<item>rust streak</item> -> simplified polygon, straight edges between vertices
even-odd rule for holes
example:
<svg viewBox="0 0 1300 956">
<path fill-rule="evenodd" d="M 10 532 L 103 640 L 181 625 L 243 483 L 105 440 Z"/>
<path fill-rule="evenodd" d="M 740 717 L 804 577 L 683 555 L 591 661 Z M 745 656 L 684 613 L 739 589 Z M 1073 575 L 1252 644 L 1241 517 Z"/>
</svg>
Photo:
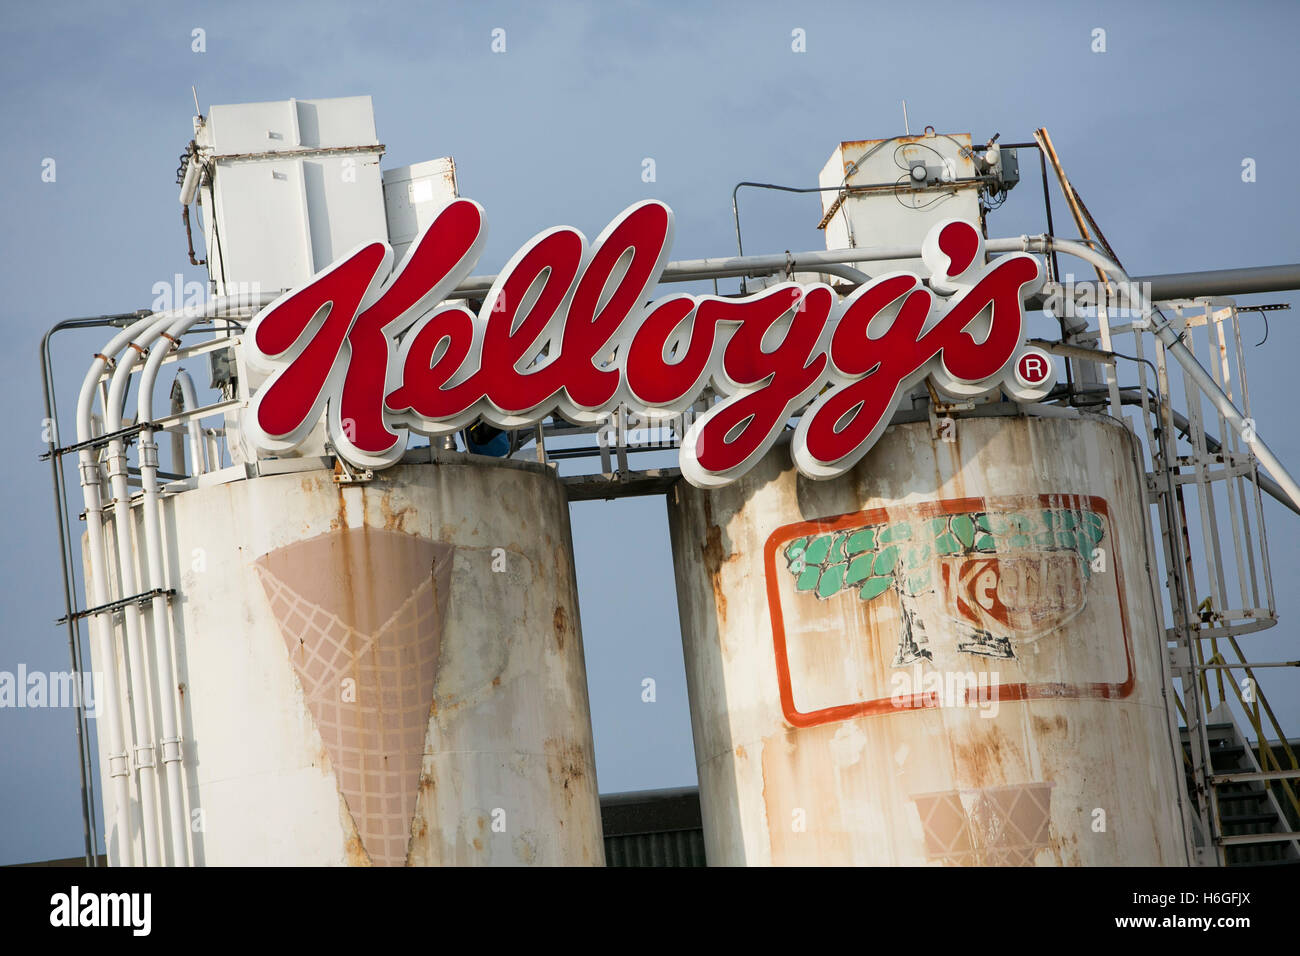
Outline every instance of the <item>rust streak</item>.
<svg viewBox="0 0 1300 956">
<path fill-rule="evenodd" d="M 721 568 L 729 559 L 723 545 L 721 528 L 714 523 L 711 505 L 706 495 L 703 502 L 705 514 L 706 539 L 701 548 L 701 557 L 709 577 L 715 600 L 720 626 L 725 626 L 727 615 L 727 598 L 720 579 Z"/>
<path fill-rule="evenodd" d="M 568 628 L 567 613 L 565 609 L 562 605 L 556 605 L 553 617 L 553 624 L 557 648 L 562 652 L 564 648 L 566 632 Z"/>
</svg>

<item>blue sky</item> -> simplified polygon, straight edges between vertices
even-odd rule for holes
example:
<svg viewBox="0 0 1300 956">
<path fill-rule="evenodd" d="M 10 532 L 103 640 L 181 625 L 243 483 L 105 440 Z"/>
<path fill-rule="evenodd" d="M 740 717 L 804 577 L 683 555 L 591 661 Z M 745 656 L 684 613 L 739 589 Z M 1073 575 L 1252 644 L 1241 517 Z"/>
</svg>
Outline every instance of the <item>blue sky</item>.
<svg viewBox="0 0 1300 956">
<path fill-rule="evenodd" d="M 177 156 L 189 139 L 193 83 L 202 105 L 370 94 L 388 168 L 450 154 L 457 160 L 461 192 L 486 206 L 492 230 L 480 271 L 495 271 L 522 241 L 543 228 L 567 222 L 594 236 L 621 209 L 640 198 L 663 198 L 677 213 L 676 259 L 732 253 L 731 188 L 742 179 L 810 186 L 838 141 L 901 134 L 903 97 L 913 126 L 1021 142 L 1046 125 L 1072 178 L 1134 275 L 1300 261 L 1294 170 L 1298 144 L 1294 44 L 1300 11 L 1293 3 L 999 3 L 993 7 L 932 1 L 918 19 L 896 4 L 822 3 L 357 4 L 317 3 L 7 4 L 0 16 L 0 209 L 0 267 L 8 345 L 0 353 L 9 413 L 0 417 L 0 437 L 13 454 L 0 563 L 0 670 L 67 668 L 57 550 L 42 440 L 37 345 L 44 330 L 61 318 L 146 308 L 155 282 L 206 276 L 187 263 L 174 182 Z M 686 785 L 695 779 L 663 501 L 652 498 L 574 506 L 573 518 L 601 788 L 610 791 Z M 0 863 L 75 855 L 82 847 L 72 720 L 66 711 L 0 711 Z M 1251 385 L 1259 431 L 1283 460 L 1300 472 L 1300 441 L 1290 397 L 1296 317 L 1274 313 L 1267 347 L 1251 352 Z M 747 252 L 822 248 L 817 199 L 750 192 L 742 199 Z M 1247 650 L 1261 659 L 1294 658 L 1296 517 L 1270 506 L 1272 554 L 1283 622 Z M 1025 182 L 989 223 L 994 236 L 1044 231 L 1034 164 L 1024 163 Z M 65 408 L 98 340 L 70 336 L 58 353 Z M 1268 676 L 1271 698 L 1295 697 L 1296 681 Z M 642 678 L 656 678 L 658 702 L 641 702 Z M 491 53 L 491 30 L 506 30 L 506 53 Z M 1300 732 L 1300 706 L 1284 704 L 1292 734 Z M 1257 182 L 1241 182 L 1245 157 L 1256 160 Z M 1106 53 L 1092 52 L 1094 28 L 1106 30 Z M 641 181 L 645 157 L 655 158 L 657 181 Z M 57 180 L 41 181 L 43 159 L 56 160 Z M 795 28 L 806 31 L 806 53 L 790 49 Z M 194 29 L 205 30 L 206 53 L 191 50 Z M 1272 294 L 1253 301 L 1296 302 L 1295 294 Z M 1057 195 L 1058 233 L 1069 219 Z"/>
</svg>

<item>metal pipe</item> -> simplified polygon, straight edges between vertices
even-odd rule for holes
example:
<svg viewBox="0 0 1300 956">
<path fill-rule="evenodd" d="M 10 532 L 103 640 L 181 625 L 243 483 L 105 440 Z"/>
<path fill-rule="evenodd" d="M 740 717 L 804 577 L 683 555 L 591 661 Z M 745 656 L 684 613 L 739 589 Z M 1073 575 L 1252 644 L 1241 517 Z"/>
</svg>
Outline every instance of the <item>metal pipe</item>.
<svg viewBox="0 0 1300 956">
<path fill-rule="evenodd" d="M 1300 263 L 1141 276 L 1131 279 L 1145 289 L 1149 286 L 1149 297 L 1153 302 L 1211 296 L 1247 295 L 1300 289 Z M 1089 280 L 1070 284 L 1069 288 L 1077 294 L 1086 293 L 1095 303 L 1099 294 L 1097 283 Z M 1043 296 L 1029 300 L 1030 307 L 1041 307 Z"/>
<path fill-rule="evenodd" d="M 142 318 L 147 311 L 87 318 L 67 319 L 55 324 L 42 338 L 39 351 L 50 461 L 58 532 L 71 670 L 82 682 L 85 672 L 80 644 L 80 632 L 75 614 L 74 578 L 67 546 L 69 534 L 66 518 L 66 489 L 60 456 L 54 453 L 59 444 L 56 400 L 50 356 L 50 344 L 55 333 L 68 329 L 100 327 L 130 322 Z M 90 748 L 85 720 L 84 702 L 80 691 L 76 697 L 74 709 L 82 803 L 84 855 L 87 867 L 97 866 L 98 854 L 93 822 L 95 818 Z"/>
<path fill-rule="evenodd" d="M 860 285 L 870 282 L 872 277 L 863 272 L 841 264 L 825 264 L 817 271 L 847 279 Z"/>
<path fill-rule="evenodd" d="M 122 608 L 128 653 L 130 699 L 133 713 L 132 748 L 141 807 L 141 825 L 146 866 L 156 866 L 163 862 L 160 833 L 158 827 L 161 798 L 157 782 L 149 673 L 144 652 L 143 628 L 139 604 L 132 602 Z M 108 470 L 114 501 L 115 536 L 118 556 L 120 597 L 124 599 L 140 593 L 136 569 L 135 541 L 125 442 L 115 437 L 108 445 Z M 134 336 L 119 360 L 112 377 L 105 409 L 105 429 L 109 434 L 123 428 L 122 409 L 135 365 L 158 336 L 175 319 L 167 313 L 153 317 L 144 330 Z"/>
<path fill-rule="evenodd" d="M 131 866 L 134 856 L 132 845 L 132 816 L 129 783 L 130 768 L 120 707 L 122 698 L 118 680 L 116 645 L 111 613 L 105 610 L 89 616 L 104 664 L 104 685 L 102 717 L 107 725 L 109 740 L 108 775 L 113 781 L 116 822 L 119 842 L 119 863 Z M 103 511 L 101 474 L 94 445 L 79 449 L 78 463 L 86 516 L 87 551 L 90 568 L 88 588 L 91 607 L 101 607 L 110 603 L 103 532 Z M 161 314 L 147 314 L 130 324 L 107 342 L 101 351 L 96 353 L 83 379 L 78 398 L 76 424 L 78 443 L 91 442 L 94 437 L 92 420 L 95 398 L 101 387 L 101 378 L 111 359 L 139 334 L 165 317 Z M 173 320 L 184 315 L 198 320 L 219 314 L 232 307 L 265 305 L 274 300 L 274 294 L 262 293 L 249 302 L 242 296 L 213 298 L 200 309 L 190 308 L 169 313 Z M 104 401 L 106 414 L 111 403 Z"/>
<path fill-rule="evenodd" d="M 104 676 L 101 713 L 109 735 L 108 773 L 114 789 L 115 815 L 118 834 L 119 862 L 130 866 L 133 861 L 129 776 L 130 772 L 120 706 L 122 698 L 118 683 L 117 658 L 111 614 L 103 611 L 91 616 L 92 629 L 99 644 Z M 87 447 L 78 452 L 79 475 L 85 504 L 87 549 L 90 566 L 90 604 L 99 607 L 110 603 L 107 577 L 107 562 L 104 548 L 100 469 L 94 449 Z M 92 411 L 101 375 L 111 356 L 117 354 L 133 337 L 152 323 L 152 315 L 136 321 L 112 338 L 94 358 L 82 384 L 77 407 L 77 441 L 86 442 L 93 438 Z"/>
<path fill-rule="evenodd" d="M 199 186 L 201 166 L 196 150 L 188 156 L 179 196 L 179 201 L 183 207 L 188 207 L 193 202 Z"/>
<path fill-rule="evenodd" d="M 1082 237 L 1085 241 L 1091 239 L 1083 214 L 1080 208 L 1081 203 L 1073 187 L 1065 173 L 1053 145 L 1050 137 L 1045 128 L 1039 128 L 1034 131 L 1035 140 L 1039 143 L 1040 156 L 1046 154 L 1058 179 L 1059 185 Z M 1098 278 L 1104 284 L 1107 280 L 1105 271 L 1098 268 Z M 1054 233 L 1049 225 L 1049 235 Z"/>
<path fill-rule="evenodd" d="M 710 258 L 670 262 L 664 269 L 661 282 L 688 281 L 701 278 L 726 277 L 747 274 L 761 275 L 784 270 L 790 265 L 797 271 L 819 271 L 818 267 L 828 265 L 920 257 L 920 244 L 909 246 L 875 247 L 752 256 Z M 475 281 L 472 276 L 467 282 Z"/>
<path fill-rule="evenodd" d="M 221 449 L 218 430 L 209 428 L 204 430 L 203 435 L 209 471 L 219 470 L 222 466 Z"/>
<path fill-rule="evenodd" d="M 668 263 L 661 274 L 660 283 L 692 281 L 701 279 L 767 275 L 786 271 L 825 272 L 827 266 L 886 260 L 915 259 L 921 256 L 920 244 L 904 246 L 864 247 L 850 249 L 682 260 Z M 489 290 L 497 280 L 497 275 L 469 276 L 459 284 L 450 297 L 465 298 L 476 297 Z M 989 240 L 985 247 L 991 252 L 1027 251 L 1028 236 L 1010 240 Z"/>
<path fill-rule="evenodd" d="M 162 756 L 170 799 L 168 805 L 174 865 L 189 866 L 189 835 L 184 807 L 183 756 L 179 714 L 180 702 L 173 665 L 167 597 L 156 593 L 151 603 L 155 656 L 158 662 L 160 693 L 158 703 L 162 725 Z M 162 539 L 158 474 L 159 468 L 154 429 L 145 425 L 140 434 L 140 472 L 144 495 L 143 510 L 145 535 L 147 590 L 167 589 L 171 587 Z M 198 320 L 186 316 L 173 322 L 162 337 L 166 345 L 160 344 L 153 349 L 145 363 L 137 389 L 139 422 L 153 422 L 153 400 L 156 377 L 165 358 L 179 347 L 179 338 Z"/>
<path fill-rule="evenodd" d="M 191 377 L 187 371 L 180 369 L 176 374 L 171 394 L 171 410 L 173 414 L 183 411 L 193 411 L 199 407 L 195 388 Z M 204 451 L 204 445 L 201 427 L 197 419 L 192 418 L 187 422 L 187 427 L 190 461 L 190 474 L 195 475 L 202 474 L 210 470 Z"/>
<path fill-rule="evenodd" d="M 193 474 L 194 472 L 187 468 L 185 447 L 186 443 L 186 436 L 178 429 L 173 429 L 167 433 L 170 441 L 171 467 L 174 472 L 180 474 Z M 173 415 L 180 410 L 174 401 L 171 408 Z"/>
<path fill-rule="evenodd" d="M 684 260 L 668 263 L 660 277 L 660 283 L 692 281 L 701 279 L 768 275 L 785 271 L 828 272 L 827 266 L 842 265 L 859 262 L 914 258 L 920 257 L 920 244 L 915 246 L 860 248 L 854 249 Z M 489 290 L 497 279 L 497 275 L 469 276 L 458 285 L 450 297 L 467 298 L 479 296 Z"/>
<path fill-rule="evenodd" d="M 661 283 L 753 275 L 764 275 L 784 271 L 792 261 L 798 271 L 826 271 L 825 265 L 887 260 L 920 258 L 920 246 L 864 247 L 854 249 L 680 260 L 668 263 L 661 276 Z M 1214 295 L 1240 295 L 1300 289 L 1300 263 L 1260 267 L 1140 276 L 1127 280 L 1150 287 L 1150 300 L 1156 301 Z M 457 286 L 452 297 L 470 297 L 487 292 L 497 279 L 496 275 L 469 276 Z M 990 253 L 1028 250 L 1029 237 L 987 240 L 986 248 Z M 1086 289 L 1096 300 L 1097 282 L 1090 280 L 1071 284 L 1070 288 L 1081 294 Z M 1041 309 L 1049 297 L 1039 294 L 1026 300 L 1026 308 L 1032 311 Z M 1066 240 L 1056 240 L 1055 250 Z"/>
</svg>

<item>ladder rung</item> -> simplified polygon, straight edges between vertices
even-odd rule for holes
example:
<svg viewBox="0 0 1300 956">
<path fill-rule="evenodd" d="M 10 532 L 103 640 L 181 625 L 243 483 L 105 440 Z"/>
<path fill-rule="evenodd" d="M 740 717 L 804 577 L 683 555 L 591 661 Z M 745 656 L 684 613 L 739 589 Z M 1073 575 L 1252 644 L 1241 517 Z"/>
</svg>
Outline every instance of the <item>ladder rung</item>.
<svg viewBox="0 0 1300 956">
<path fill-rule="evenodd" d="M 1193 669 L 1198 670 L 1234 670 L 1283 667 L 1300 667 L 1300 659 L 1291 661 L 1259 662 L 1246 662 L 1194 664 Z"/>
<path fill-rule="evenodd" d="M 1216 786 L 1226 783 L 1234 783 L 1254 781 L 1281 780 L 1300 778 L 1300 769 L 1291 769 L 1293 770 L 1215 774 L 1210 777 L 1210 784 Z"/>
<path fill-rule="evenodd" d="M 1255 824 L 1262 824 L 1266 823 L 1275 824 L 1278 820 L 1277 814 L 1263 814 L 1221 815 L 1220 822 L 1223 827 L 1228 827 Z"/>
<path fill-rule="evenodd" d="M 1285 831 L 1275 833 L 1223 836 L 1219 837 L 1216 842 L 1224 846 L 1275 843 L 1279 842 L 1300 841 L 1300 831 Z"/>
</svg>

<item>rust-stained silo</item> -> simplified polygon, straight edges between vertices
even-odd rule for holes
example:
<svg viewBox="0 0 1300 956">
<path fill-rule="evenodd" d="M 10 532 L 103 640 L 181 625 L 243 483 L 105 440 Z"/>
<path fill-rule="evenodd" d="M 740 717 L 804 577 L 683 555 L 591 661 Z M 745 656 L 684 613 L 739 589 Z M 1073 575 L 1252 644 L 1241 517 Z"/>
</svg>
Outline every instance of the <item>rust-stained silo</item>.
<svg viewBox="0 0 1300 956">
<path fill-rule="evenodd" d="M 437 462 L 428 448 L 409 451 L 404 463 L 358 483 L 342 483 L 317 460 L 260 461 L 261 476 L 222 481 L 219 472 L 164 500 L 165 547 L 180 597 L 173 613 L 188 812 L 194 864 L 399 865 L 482 864 L 603 864 L 593 749 L 566 499 L 553 470 L 543 464 L 460 455 Z M 120 858 L 119 834 L 109 832 L 110 863 Z M 105 790 L 105 820 L 115 819 L 112 790 Z M 135 861 L 146 856 L 133 834 Z"/>
<path fill-rule="evenodd" d="M 1061 411 L 1026 414 L 1005 403 L 934 432 L 928 420 L 895 423 L 856 468 L 834 481 L 810 481 L 797 473 L 783 444 L 734 484 L 707 492 L 679 482 L 668 499 L 705 834 L 711 864 L 853 864 L 1188 865 L 1180 761 L 1165 700 L 1167 665 L 1151 574 L 1145 498 L 1132 434 L 1116 420 Z"/>
</svg>

